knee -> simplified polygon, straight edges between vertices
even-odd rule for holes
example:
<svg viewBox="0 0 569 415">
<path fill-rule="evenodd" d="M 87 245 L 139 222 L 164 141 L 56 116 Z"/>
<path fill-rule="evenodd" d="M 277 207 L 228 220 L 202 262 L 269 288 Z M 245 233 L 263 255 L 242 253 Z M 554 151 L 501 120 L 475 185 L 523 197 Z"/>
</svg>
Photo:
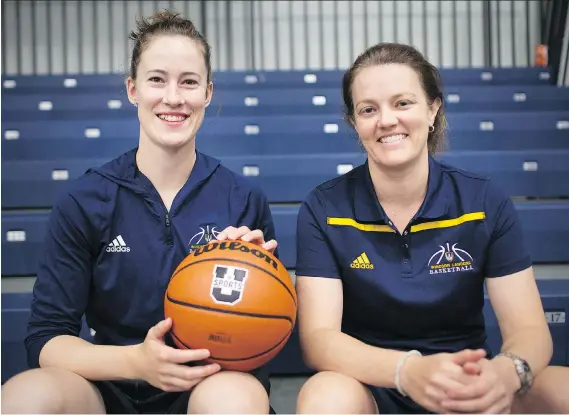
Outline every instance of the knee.
<svg viewBox="0 0 569 415">
<path fill-rule="evenodd" d="M 378 409 L 372 394 L 368 388 L 358 381 L 348 376 L 338 373 L 337 372 L 320 372 L 310 378 L 302 387 L 299 393 L 297 403 L 297 413 L 358 413 L 363 414 L 378 413 Z"/>
<path fill-rule="evenodd" d="M 534 382 L 528 393 L 519 398 L 514 407 L 516 412 L 523 413 L 569 413 L 569 367 L 559 367 L 551 366 L 544 369 L 534 380 Z"/>
<path fill-rule="evenodd" d="M 207 378 L 198 384 L 191 393 L 188 408 L 188 413 L 199 413 L 203 414 L 212 413 L 227 413 L 268 414 L 270 405 L 267 392 L 259 380 L 250 374 L 238 372 L 224 371 L 215 374 Z"/>
<path fill-rule="evenodd" d="M 21 373 L 8 380 L 2 387 L 1 394 L 1 403 L 2 413 L 61 413 L 63 408 L 63 399 L 56 380 L 58 373 L 58 369 L 33 369 Z"/>
</svg>

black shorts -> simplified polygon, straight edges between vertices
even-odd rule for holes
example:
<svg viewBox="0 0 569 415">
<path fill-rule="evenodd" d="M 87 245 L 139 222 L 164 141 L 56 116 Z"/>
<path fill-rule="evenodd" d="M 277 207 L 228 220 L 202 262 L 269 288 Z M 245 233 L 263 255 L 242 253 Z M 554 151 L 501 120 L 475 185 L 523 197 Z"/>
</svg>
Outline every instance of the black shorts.
<svg viewBox="0 0 569 415">
<path fill-rule="evenodd" d="M 145 382 L 144 381 L 101 381 L 93 382 L 100 392 L 104 402 L 106 414 L 186 414 L 191 393 L 191 391 L 181 392 L 165 392 Z M 266 368 L 261 368 L 251 373 L 263 384 L 268 395 L 270 394 L 270 388 L 269 373 Z M 269 413 L 275 413 L 271 407 Z"/>
<path fill-rule="evenodd" d="M 370 386 L 368 386 L 377 404 L 380 414 L 433 414 L 421 406 L 408 397 L 404 397 L 395 389 L 382 388 Z"/>
</svg>

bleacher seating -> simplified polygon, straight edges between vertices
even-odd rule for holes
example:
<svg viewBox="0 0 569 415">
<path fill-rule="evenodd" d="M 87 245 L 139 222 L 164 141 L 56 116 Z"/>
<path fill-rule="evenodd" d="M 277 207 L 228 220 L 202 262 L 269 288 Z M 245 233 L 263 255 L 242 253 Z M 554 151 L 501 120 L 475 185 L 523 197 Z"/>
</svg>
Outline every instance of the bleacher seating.
<svg viewBox="0 0 569 415">
<path fill-rule="evenodd" d="M 546 312 L 569 312 L 569 89 L 552 86 L 549 70 L 542 68 L 486 68 L 482 69 L 442 69 L 448 122 L 449 148 L 438 158 L 458 167 L 494 177 L 515 202 L 534 264 L 568 264 L 565 278 L 537 280 Z M 288 72 L 230 72 L 214 74 L 214 97 L 197 138 L 197 149 L 220 159 L 227 167 L 245 176 L 264 190 L 270 201 L 278 238 L 281 258 L 288 268 L 294 269 L 296 258 L 295 236 L 298 205 L 313 187 L 364 162 L 365 156 L 354 133 L 342 119 L 341 71 L 292 71 Z M 3 77 L 2 114 L 2 278 L 16 278 L 35 275 L 50 209 L 58 196 L 72 180 L 92 167 L 96 167 L 137 145 L 139 130 L 136 109 L 126 98 L 123 75 L 31 76 Z M 2 293 L 2 382 L 25 367 L 23 339 L 31 293 Z M 272 365 L 275 373 L 302 373 L 307 371 L 300 356 L 295 334 Z M 550 323 L 554 339 L 554 363 L 569 365 L 569 322 Z M 485 306 L 491 346 L 498 351 L 501 340 L 495 317 L 487 301 Z M 83 336 L 90 338 L 86 327 Z"/>
</svg>

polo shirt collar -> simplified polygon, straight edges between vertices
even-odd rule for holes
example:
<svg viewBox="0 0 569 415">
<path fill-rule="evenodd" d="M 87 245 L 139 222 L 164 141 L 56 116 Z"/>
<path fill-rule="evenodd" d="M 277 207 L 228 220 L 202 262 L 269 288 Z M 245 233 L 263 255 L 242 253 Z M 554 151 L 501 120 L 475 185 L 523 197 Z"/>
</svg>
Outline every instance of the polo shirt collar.
<svg viewBox="0 0 569 415">
<path fill-rule="evenodd" d="M 368 159 L 358 173 L 352 182 L 353 194 L 353 201 L 355 220 L 362 223 L 371 222 L 375 223 L 380 222 L 387 223 L 388 219 L 377 198 L 369 170 Z M 434 219 L 442 218 L 447 214 L 449 201 L 448 190 L 444 184 L 442 170 L 440 164 L 433 158 L 429 155 L 429 173 L 426 197 L 415 218 Z"/>
</svg>

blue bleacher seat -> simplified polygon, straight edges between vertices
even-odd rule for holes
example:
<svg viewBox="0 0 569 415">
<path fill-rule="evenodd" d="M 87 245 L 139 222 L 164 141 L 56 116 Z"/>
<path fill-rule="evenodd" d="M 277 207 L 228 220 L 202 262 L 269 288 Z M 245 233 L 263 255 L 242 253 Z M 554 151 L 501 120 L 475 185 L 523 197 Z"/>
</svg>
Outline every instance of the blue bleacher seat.
<svg viewBox="0 0 569 415">
<path fill-rule="evenodd" d="M 525 240 L 534 263 L 560 263 L 569 262 L 569 246 L 566 242 L 569 231 L 569 200 L 567 201 L 539 201 L 519 202 L 515 203 L 525 235 Z M 2 217 L 2 228 L 5 236 L 2 242 L 3 257 L 9 259 L 2 261 L 2 275 L 16 276 L 35 275 L 37 271 L 37 265 L 47 227 L 49 213 L 45 211 L 38 212 L 3 212 Z M 299 205 L 272 205 L 271 210 L 275 224 L 276 232 L 279 244 L 280 259 L 287 268 L 294 269 L 296 262 L 296 222 Z"/>
<path fill-rule="evenodd" d="M 26 356 L 23 341 L 25 336 L 27 320 L 31 301 L 31 293 L 2 293 L 2 357 L 2 384 L 12 376 L 27 369 Z M 551 365 L 569 365 L 569 320 L 563 318 L 569 311 L 569 270 L 567 277 L 560 279 L 538 279 L 537 281 L 543 304 L 546 313 L 550 313 L 557 322 L 550 322 L 549 327 L 553 336 L 554 347 Z M 269 365 L 273 375 L 302 374 L 307 374 L 312 372 L 304 363 L 301 356 L 298 335 L 298 326 L 283 350 Z M 485 298 L 484 311 L 488 333 L 488 342 L 494 354 L 500 351 L 501 337 L 495 316 L 491 308 L 489 300 Z M 87 340 L 91 339 L 85 323 L 82 330 L 81 337 Z"/>
<path fill-rule="evenodd" d="M 567 150 L 509 151 L 471 151 L 442 153 L 438 158 L 459 168 L 494 177 L 511 197 L 556 197 L 569 195 L 569 149 Z M 223 164 L 235 172 L 245 175 L 254 184 L 260 187 L 272 203 L 291 203 L 303 201 L 312 188 L 365 161 L 365 153 L 321 153 L 315 154 L 249 156 L 223 156 L 219 157 Z M 70 159 L 64 160 L 7 161 L 2 163 L 2 208 L 43 208 L 52 206 L 59 193 L 68 185 L 68 180 L 78 177 L 89 168 L 103 165 L 109 159 Z"/>
<path fill-rule="evenodd" d="M 242 89 L 246 87 L 250 90 L 279 87 L 310 87 L 319 86 L 340 88 L 344 70 L 294 70 L 290 71 L 239 71 L 217 72 L 213 73 L 213 81 L 216 89 Z M 74 93 L 78 91 L 114 91 L 124 88 L 126 78 L 124 74 L 116 73 L 114 74 L 35 76 L 2 76 L 3 84 L 3 94 L 9 95 L 20 94 L 33 94 L 42 91 L 60 90 L 64 93 Z M 443 85 L 551 85 L 553 81 L 551 75 L 551 70 L 547 68 L 532 67 L 530 68 L 482 68 L 454 69 L 444 68 L 440 69 Z"/>
<path fill-rule="evenodd" d="M 118 119 L 136 117 L 136 108 L 128 101 L 125 91 L 94 92 L 90 91 L 73 94 L 62 94 L 55 92 L 20 95 L 8 95 L 2 97 L 2 116 L 12 121 Z M 206 111 L 206 116 L 254 116 L 308 114 L 341 114 L 343 107 L 341 90 L 337 87 L 329 88 L 316 87 L 312 88 L 282 88 L 276 89 L 265 89 L 253 91 L 247 89 L 215 91 L 211 104 Z M 569 109 L 569 88 L 548 86 L 506 86 L 487 87 L 467 86 L 450 86 L 445 90 L 446 112 L 483 111 L 559 111 Z"/>
</svg>

